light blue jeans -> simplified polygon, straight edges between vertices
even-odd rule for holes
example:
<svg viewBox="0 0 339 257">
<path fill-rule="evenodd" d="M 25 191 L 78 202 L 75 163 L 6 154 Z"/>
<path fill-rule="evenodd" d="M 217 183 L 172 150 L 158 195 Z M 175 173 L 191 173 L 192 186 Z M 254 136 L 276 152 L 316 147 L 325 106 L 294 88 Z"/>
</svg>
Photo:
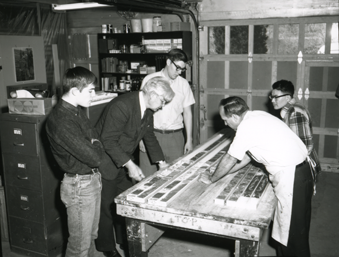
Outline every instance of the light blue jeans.
<svg viewBox="0 0 339 257">
<path fill-rule="evenodd" d="M 98 231 L 98 226 L 100 214 L 101 194 L 102 185 L 101 178 L 101 174 L 98 172 L 90 175 L 82 175 L 70 176 L 65 174 L 62 182 L 60 191 L 61 199 L 67 208 L 68 230 L 69 234 L 66 252 L 66 257 L 93 257 L 95 248 L 94 241 L 97 237 Z"/>
</svg>

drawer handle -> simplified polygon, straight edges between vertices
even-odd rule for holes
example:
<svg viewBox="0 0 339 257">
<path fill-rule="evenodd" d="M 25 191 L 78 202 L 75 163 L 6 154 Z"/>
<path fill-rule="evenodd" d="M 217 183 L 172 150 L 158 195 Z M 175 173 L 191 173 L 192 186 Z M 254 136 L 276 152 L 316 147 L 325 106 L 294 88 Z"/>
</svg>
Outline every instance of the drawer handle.
<svg viewBox="0 0 339 257">
<path fill-rule="evenodd" d="M 17 175 L 17 178 L 21 180 L 28 180 L 28 179 L 27 175 L 26 177 L 22 177 L 19 175 Z"/>
<path fill-rule="evenodd" d="M 30 209 L 27 205 L 26 207 L 21 205 L 20 208 L 25 211 L 29 210 Z"/>
<path fill-rule="evenodd" d="M 27 244 L 33 244 L 34 241 L 31 239 L 29 239 L 23 238 L 23 242 Z"/>
<path fill-rule="evenodd" d="M 13 143 L 14 146 L 24 146 L 24 143 Z"/>
</svg>

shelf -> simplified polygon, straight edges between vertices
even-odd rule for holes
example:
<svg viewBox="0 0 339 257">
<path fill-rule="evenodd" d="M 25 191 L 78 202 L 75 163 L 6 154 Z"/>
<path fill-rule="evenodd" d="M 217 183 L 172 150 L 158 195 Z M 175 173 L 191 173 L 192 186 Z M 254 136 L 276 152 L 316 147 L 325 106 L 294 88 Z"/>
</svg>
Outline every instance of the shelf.
<svg viewBox="0 0 339 257">
<path fill-rule="evenodd" d="M 118 71 L 119 62 L 122 61 L 127 63 L 127 69 L 132 69 L 131 62 L 135 67 L 135 63 L 145 64 L 149 67 L 155 67 L 156 72 L 162 70 L 166 64 L 167 49 L 178 47 L 186 52 L 190 60 L 192 57 L 192 31 L 165 31 L 167 32 L 133 33 L 98 33 L 99 80 L 101 87 L 99 88 L 107 88 L 111 87 L 111 84 L 118 85 L 121 77 L 130 75 L 135 79 L 138 75 L 141 81 L 148 74 L 117 72 L 109 72 L 114 70 Z M 126 45 L 129 49 L 131 45 L 140 45 L 143 39 L 145 44 L 149 47 L 147 53 L 110 53 L 108 52 L 114 48 L 120 49 L 120 45 Z M 191 72 L 187 72 L 181 75 L 190 81 Z"/>
<path fill-rule="evenodd" d="M 166 52 L 160 52 L 144 53 L 100 53 L 99 51 L 99 55 L 102 57 L 109 57 L 114 55 L 121 56 L 125 55 L 126 56 L 148 56 L 161 55 L 165 55 L 168 53 Z"/>
<path fill-rule="evenodd" d="M 101 71 L 100 73 L 104 74 L 108 74 L 113 75 L 121 76 L 134 75 L 132 76 L 138 75 L 145 76 L 150 74 L 136 73 L 137 72 L 129 73 L 115 72 L 111 72 Z"/>
</svg>

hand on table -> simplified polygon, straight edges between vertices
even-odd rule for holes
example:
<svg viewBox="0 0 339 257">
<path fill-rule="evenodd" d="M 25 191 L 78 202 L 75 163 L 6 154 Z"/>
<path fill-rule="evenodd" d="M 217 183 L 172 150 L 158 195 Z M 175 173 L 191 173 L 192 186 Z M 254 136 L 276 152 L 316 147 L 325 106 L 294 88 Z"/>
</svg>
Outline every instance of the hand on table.
<svg viewBox="0 0 339 257">
<path fill-rule="evenodd" d="M 167 168 L 169 165 L 166 161 L 162 161 L 158 163 L 159 169 L 159 170 Z"/>
<path fill-rule="evenodd" d="M 184 154 L 186 154 L 192 151 L 193 149 L 193 145 L 192 141 L 187 141 L 184 147 Z"/>
<path fill-rule="evenodd" d="M 139 166 L 138 166 L 131 160 L 129 160 L 126 165 L 126 166 L 128 170 L 128 174 L 130 178 L 137 180 L 135 181 L 140 181 L 145 178 L 145 176 Z"/>
<path fill-rule="evenodd" d="M 210 174 L 205 172 L 205 173 L 200 174 L 200 176 L 198 180 L 198 181 L 208 185 L 209 184 L 213 183 L 212 182 L 211 180 L 211 176 Z"/>
</svg>

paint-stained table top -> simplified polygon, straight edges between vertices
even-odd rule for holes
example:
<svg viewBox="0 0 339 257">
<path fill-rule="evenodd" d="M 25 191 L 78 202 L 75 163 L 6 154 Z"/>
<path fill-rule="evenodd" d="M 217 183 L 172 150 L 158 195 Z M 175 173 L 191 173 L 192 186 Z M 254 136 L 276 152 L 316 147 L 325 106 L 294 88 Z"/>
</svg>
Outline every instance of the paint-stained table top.
<svg viewBox="0 0 339 257">
<path fill-rule="evenodd" d="M 213 172 L 217 164 L 230 145 L 232 137 L 226 130 L 222 130 L 209 139 L 206 143 L 199 145 L 190 153 L 178 159 L 166 169 L 157 172 L 121 194 L 115 199 L 118 213 L 123 216 L 171 226 L 178 227 L 246 239 L 259 240 L 260 236 L 259 230 L 268 228 L 274 212 L 276 201 L 272 187 L 269 183 L 264 183 L 266 176 L 260 168 L 250 165 L 235 173 L 225 177 L 215 183 L 207 185 L 198 181 L 199 173 L 204 172 Z M 241 198 L 241 203 L 232 201 L 232 193 Z M 239 187 L 245 188 L 241 193 Z M 245 190 L 248 197 L 244 197 Z M 262 187 L 260 191 L 260 180 Z M 249 192 L 251 186 L 253 191 Z M 258 198 L 253 200 L 251 197 Z M 247 188 L 246 192 L 245 183 Z"/>
</svg>

